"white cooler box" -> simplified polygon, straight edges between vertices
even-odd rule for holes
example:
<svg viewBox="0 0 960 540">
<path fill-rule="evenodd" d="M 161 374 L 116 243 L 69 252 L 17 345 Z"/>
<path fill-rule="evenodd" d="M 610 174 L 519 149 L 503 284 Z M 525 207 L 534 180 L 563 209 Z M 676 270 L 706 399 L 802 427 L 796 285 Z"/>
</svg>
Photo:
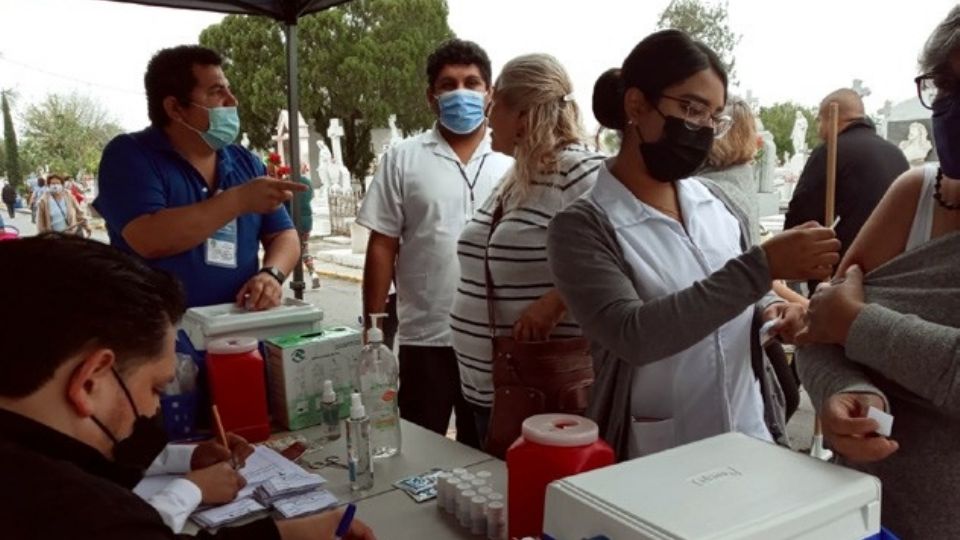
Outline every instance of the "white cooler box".
<svg viewBox="0 0 960 540">
<path fill-rule="evenodd" d="M 556 481 L 548 487 L 543 531 L 555 540 L 577 540 L 604 537 L 611 540 L 684 539 L 755 539 L 862 540 L 880 531 L 881 484 L 877 478 L 736 433 L 728 433 L 652 455 Z"/>
<path fill-rule="evenodd" d="M 220 337 L 244 335 L 262 340 L 285 335 L 320 331 L 323 318 L 322 310 L 306 302 L 290 298 L 284 298 L 283 303 L 278 307 L 265 311 L 248 311 L 233 304 L 221 304 L 191 308 L 184 315 L 180 327 L 186 333 L 196 351 L 205 351 L 209 342 Z"/>
</svg>

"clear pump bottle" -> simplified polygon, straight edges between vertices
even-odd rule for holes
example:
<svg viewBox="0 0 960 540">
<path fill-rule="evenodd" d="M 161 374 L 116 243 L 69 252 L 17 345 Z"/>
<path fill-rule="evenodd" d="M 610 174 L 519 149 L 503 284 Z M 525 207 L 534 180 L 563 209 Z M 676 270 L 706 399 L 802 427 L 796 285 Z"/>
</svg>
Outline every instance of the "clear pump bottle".
<svg viewBox="0 0 960 540">
<path fill-rule="evenodd" d="M 362 349 L 358 365 L 357 385 L 363 397 L 363 401 L 367 408 L 371 425 L 371 446 L 374 459 L 389 457 L 399 453 L 401 446 L 400 417 L 397 401 L 397 394 L 399 386 L 399 373 L 398 362 L 392 351 L 383 344 L 383 333 L 378 326 L 380 321 L 386 314 L 371 314 L 372 327 L 367 332 L 367 345 Z"/>
</svg>

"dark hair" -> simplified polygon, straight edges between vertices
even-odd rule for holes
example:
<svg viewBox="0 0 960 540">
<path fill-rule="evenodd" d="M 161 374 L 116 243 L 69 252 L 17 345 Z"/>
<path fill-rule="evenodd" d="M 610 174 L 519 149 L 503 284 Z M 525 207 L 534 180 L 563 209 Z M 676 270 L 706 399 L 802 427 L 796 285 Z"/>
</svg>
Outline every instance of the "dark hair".
<svg viewBox="0 0 960 540">
<path fill-rule="evenodd" d="M 595 83 L 592 104 L 595 117 L 602 126 L 612 129 L 622 130 L 626 124 L 623 102 L 624 92 L 630 88 L 638 88 L 648 100 L 655 100 L 661 96 L 664 89 L 680 82 L 705 69 L 711 69 L 717 73 L 723 83 L 725 99 L 728 82 L 727 73 L 719 57 L 706 45 L 693 39 L 684 32 L 670 29 L 653 33 L 642 40 L 625 59 L 621 68 L 606 70 Z"/>
<path fill-rule="evenodd" d="M 958 76 L 951 68 L 951 60 L 960 50 L 960 5 L 953 7 L 945 19 L 940 22 L 925 44 L 919 60 L 921 72 L 925 74 L 930 73 L 934 75 L 934 84 L 940 89 L 954 93 Z"/>
<path fill-rule="evenodd" d="M 47 176 L 46 183 L 49 184 L 52 180 L 56 179 L 60 181 L 62 183 L 60 184 L 65 183 L 63 177 L 58 174 L 51 174 Z"/>
<path fill-rule="evenodd" d="M 490 61 L 485 51 L 478 45 L 471 41 L 454 38 L 444 41 L 427 59 L 427 73 L 429 85 L 433 87 L 443 68 L 448 65 L 476 65 L 479 69 L 482 77 L 488 88 L 492 86 L 492 70 Z"/>
<path fill-rule="evenodd" d="M 190 94 L 198 82 L 193 73 L 193 66 L 198 65 L 205 66 L 209 65 L 220 66 L 224 62 L 218 53 L 210 49 L 195 45 L 183 45 L 177 47 L 162 49 L 153 56 L 148 64 L 144 79 L 148 108 L 148 115 L 154 127 L 164 127 L 170 120 L 163 107 L 163 100 L 169 96 L 175 97 L 181 104 L 186 105 L 190 103 Z"/>
<path fill-rule="evenodd" d="M 109 348 L 116 354 L 117 370 L 124 372 L 161 352 L 168 328 L 179 320 L 184 310 L 184 297 L 179 283 L 168 274 L 148 267 L 143 262 L 108 245 L 76 236 L 49 233 L 38 236 L 0 242 L 0 284 L 36 283 L 29 291 L 5 291 L 4 309 L 15 316 L 6 317 L 0 327 L 0 341 L 5 348 L 0 358 L 0 395 L 14 398 L 27 396 L 49 381 L 59 366 L 73 356 L 93 347 Z M 59 322 L 54 332 L 41 322 L 52 316 Z"/>
<path fill-rule="evenodd" d="M 44 187 L 46 184 L 46 182 L 44 178 L 43 177 L 39 177 L 37 180 L 37 186 L 40 187 Z"/>
</svg>

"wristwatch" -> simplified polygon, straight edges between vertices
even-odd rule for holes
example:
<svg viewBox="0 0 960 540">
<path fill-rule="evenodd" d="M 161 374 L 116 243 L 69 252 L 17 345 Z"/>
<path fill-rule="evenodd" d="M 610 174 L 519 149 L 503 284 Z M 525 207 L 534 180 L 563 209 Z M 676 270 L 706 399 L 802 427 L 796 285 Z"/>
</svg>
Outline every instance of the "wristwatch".
<svg viewBox="0 0 960 540">
<path fill-rule="evenodd" d="M 282 285 L 286 277 L 284 273 L 275 266 L 263 267 L 265 268 L 260 269 L 258 273 L 266 273 L 268 274 L 278 281 L 278 283 Z"/>
</svg>

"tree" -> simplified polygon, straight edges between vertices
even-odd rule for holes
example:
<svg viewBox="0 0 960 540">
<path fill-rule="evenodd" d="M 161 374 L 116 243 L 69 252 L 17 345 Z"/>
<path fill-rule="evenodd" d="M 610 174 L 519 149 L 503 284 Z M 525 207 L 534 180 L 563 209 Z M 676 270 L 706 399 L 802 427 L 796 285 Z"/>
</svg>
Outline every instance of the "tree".
<svg viewBox="0 0 960 540">
<path fill-rule="evenodd" d="M 305 118 L 323 136 L 331 118 L 342 119 L 345 135 L 342 144 L 345 165 L 356 178 L 363 178 L 374 158 L 370 145 L 371 128 L 386 125 L 389 115 L 396 114 L 398 127 L 405 132 L 427 129 L 435 120 L 426 103 L 426 59 L 439 43 L 453 35 L 447 23 L 448 10 L 445 0 L 367 0 L 363 2 L 353 2 L 302 18 L 298 28 L 300 108 Z M 254 147 L 268 148 L 278 112 L 286 106 L 285 60 L 282 31 L 277 23 L 258 17 L 228 16 L 223 21 L 204 30 L 200 37 L 200 43 L 221 53 L 226 60 L 224 70 L 239 100 L 242 126 Z"/>
<path fill-rule="evenodd" d="M 795 152 L 791 137 L 794 124 L 796 120 L 796 112 L 800 110 L 807 120 L 808 126 L 806 137 L 807 146 L 810 150 L 820 143 L 817 132 L 817 109 L 813 107 L 804 107 L 793 102 L 777 103 L 768 107 L 760 107 L 760 117 L 765 129 L 773 133 L 778 155 L 778 160 L 782 158 L 785 152 L 793 156 Z"/>
<path fill-rule="evenodd" d="M 46 166 L 53 172 L 77 174 L 81 171 L 96 173 L 103 148 L 112 138 L 122 132 L 121 128 L 109 117 L 105 109 L 97 102 L 88 97 L 77 94 L 62 95 L 50 94 L 43 102 L 29 106 L 24 113 L 24 154 L 34 166 Z"/>
<path fill-rule="evenodd" d="M 0 94 L 0 108 L 2 108 L 4 137 L 4 174 L 14 186 L 19 186 L 22 181 L 16 133 L 14 129 L 10 107 L 10 102 L 9 91 L 2 91 Z"/>
<path fill-rule="evenodd" d="M 728 6 L 726 2 L 714 4 L 705 4 L 698 0 L 672 0 L 661 14 L 657 24 L 658 29 L 672 28 L 682 30 L 694 38 L 704 43 L 716 52 L 725 66 L 730 80 L 735 82 L 735 58 L 733 52 L 742 36 L 733 32 L 728 23 Z"/>
</svg>

